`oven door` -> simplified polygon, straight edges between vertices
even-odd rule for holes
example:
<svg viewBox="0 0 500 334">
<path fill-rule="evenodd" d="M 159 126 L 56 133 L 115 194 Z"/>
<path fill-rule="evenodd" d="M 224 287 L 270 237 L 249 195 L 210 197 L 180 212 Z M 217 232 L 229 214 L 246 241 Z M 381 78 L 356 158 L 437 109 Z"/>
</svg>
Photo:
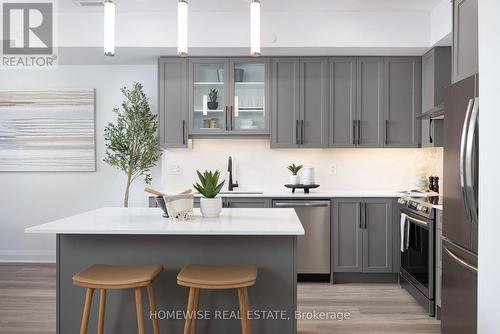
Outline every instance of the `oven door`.
<svg viewBox="0 0 500 334">
<path fill-rule="evenodd" d="M 401 274 L 409 281 L 423 294 L 429 299 L 434 299 L 434 226 L 433 221 L 404 212 L 405 215 L 404 234 L 404 239 L 401 252 Z"/>
</svg>

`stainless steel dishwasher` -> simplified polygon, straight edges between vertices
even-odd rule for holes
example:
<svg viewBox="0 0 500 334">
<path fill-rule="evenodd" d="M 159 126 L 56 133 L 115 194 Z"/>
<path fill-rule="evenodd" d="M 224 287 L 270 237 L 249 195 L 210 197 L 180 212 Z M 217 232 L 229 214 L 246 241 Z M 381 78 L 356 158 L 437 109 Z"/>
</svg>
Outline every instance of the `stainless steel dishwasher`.
<svg viewBox="0 0 500 334">
<path fill-rule="evenodd" d="M 298 264 L 298 274 L 330 274 L 331 254 L 331 232 L 330 234 L 331 224 L 330 216 L 331 202 L 328 200 L 273 200 L 273 208 L 294 208 L 305 230 L 305 235 L 298 237 L 297 242 Z"/>
</svg>

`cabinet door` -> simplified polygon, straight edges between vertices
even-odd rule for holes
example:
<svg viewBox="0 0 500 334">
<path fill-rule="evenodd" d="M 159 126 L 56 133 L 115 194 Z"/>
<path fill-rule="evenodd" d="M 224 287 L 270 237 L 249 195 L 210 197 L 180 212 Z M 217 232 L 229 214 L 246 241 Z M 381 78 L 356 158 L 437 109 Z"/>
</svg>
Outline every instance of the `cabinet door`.
<svg viewBox="0 0 500 334">
<path fill-rule="evenodd" d="M 306 148 L 322 148 L 327 146 L 327 137 L 328 124 L 327 120 L 328 112 L 327 108 L 328 82 L 328 59 L 315 57 L 313 58 L 300 58 L 300 81 L 299 85 L 300 89 L 300 146 Z"/>
<path fill-rule="evenodd" d="M 393 252 L 392 245 L 392 219 L 393 215 L 392 206 L 392 199 L 378 198 L 366 198 L 362 204 L 362 212 L 361 217 L 363 228 L 363 272 L 392 272 L 392 256 Z"/>
<path fill-rule="evenodd" d="M 453 7 L 453 82 L 459 81 L 479 72 L 478 69 L 478 0 L 454 0 Z"/>
<path fill-rule="evenodd" d="M 269 134 L 270 88 L 270 60 L 267 58 L 237 58 L 231 59 L 230 66 L 231 77 L 230 108 L 230 117 L 229 121 L 231 134 Z"/>
<path fill-rule="evenodd" d="M 355 130 L 356 82 L 356 58 L 342 57 L 331 58 L 329 62 L 330 83 L 329 86 L 329 147 L 351 147 L 355 146 Z"/>
<path fill-rule="evenodd" d="M 216 135 L 227 134 L 229 129 L 229 105 L 228 101 L 229 89 L 229 62 L 227 58 L 196 58 L 189 60 L 189 93 L 188 97 L 189 101 L 190 129 L 190 134 L 207 135 Z M 211 96 L 210 91 L 217 93 L 217 97 Z"/>
<path fill-rule="evenodd" d="M 351 199 L 334 199 L 333 216 L 333 242 L 332 247 L 333 257 L 333 272 L 361 272 L 363 269 L 363 262 L 362 239 L 363 235 L 361 225 L 360 199 L 353 198 Z"/>
<path fill-rule="evenodd" d="M 225 202 L 227 208 L 270 208 L 271 206 L 271 200 L 266 198 L 226 198 Z"/>
<path fill-rule="evenodd" d="M 435 105 L 435 49 L 432 49 L 422 56 L 422 112 L 425 112 L 436 106 Z"/>
<path fill-rule="evenodd" d="M 418 57 L 387 57 L 385 60 L 385 71 L 384 78 L 385 84 L 384 91 L 385 95 L 384 108 L 384 147 L 418 147 L 420 140 L 420 123 L 415 117 L 421 113 L 421 59 Z"/>
<path fill-rule="evenodd" d="M 299 92 L 300 70 L 300 63 L 299 58 L 274 58 L 272 66 L 272 92 L 273 96 L 272 103 L 273 107 L 272 138 L 271 146 L 275 148 L 293 148 L 299 146 L 299 129 L 300 117 Z"/>
<path fill-rule="evenodd" d="M 187 139 L 188 135 L 187 122 L 187 60 L 175 58 L 160 58 L 159 63 L 159 122 L 160 144 L 163 148 L 176 148 L 187 147 Z"/>
<path fill-rule="evenodd" d="M 357 101 L 356 108 L 356 116 L 358 124 L 357 130 L 358 144 L 359 147 L 383 147 L 383 102 L 384 96 L 383 92 L 384 88 L 383 82 L 384 70 L 384 65 L 383 58 L 377 57 L 364 57 L 357 60 L 357 82 L 356 97 Z"/>
</svg>

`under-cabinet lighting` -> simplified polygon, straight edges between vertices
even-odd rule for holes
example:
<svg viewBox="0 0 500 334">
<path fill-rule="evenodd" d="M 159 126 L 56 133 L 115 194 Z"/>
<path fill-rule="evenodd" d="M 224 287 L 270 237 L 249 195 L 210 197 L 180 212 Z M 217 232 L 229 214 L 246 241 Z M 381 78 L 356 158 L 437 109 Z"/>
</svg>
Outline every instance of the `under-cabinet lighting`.
<svg viewBox="0 0 500 334">
<path fill-rule="evenodd" d="M 111 0 L 105 0 L 104 5 L 104 54 L 107 56 L 115 56 L 115 3 Z"/>
<path fill-rule="evenodd" d="M 203 95 L 203 107 L 202 105 L 203 116 L 207 116 L 208 114 L 208 97 L 207 95 Z"/>
<path fill-rule="evenodd" d="M 261 48 L 260 15 L 261 8 L 260 0 L 252 0 L 250 5 L 251 23 L 251 56 L 261 56 Z"/>
<path fill-rule="evenodd" d="M 178 3 L 178 55 L 184 57 L 188 55 L 188 4 L 186 0 L 179 0 Z"/>
</svg>

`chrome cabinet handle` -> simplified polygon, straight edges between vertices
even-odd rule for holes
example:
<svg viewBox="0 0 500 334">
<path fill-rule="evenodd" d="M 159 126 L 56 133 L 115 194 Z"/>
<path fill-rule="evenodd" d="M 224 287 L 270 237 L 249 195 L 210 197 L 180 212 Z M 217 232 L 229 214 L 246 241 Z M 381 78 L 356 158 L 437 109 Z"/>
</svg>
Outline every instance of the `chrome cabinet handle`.
<svg viewBox="0 0 500 334">
<path fill-rule="evenodd" d="M 463 266 L 465 268 L 477 274 L 478 273 L 478 269 L 474 266 L 468 263 L 464 260 L 455 254 L 449 249 L 445 246 L 444 245 L 444 249 L 447 254 L 448 255 L 459 264 Z"/>
<path fill-rule="evenodd" d="M 461 135 L 460 148 L 459 169 L 460 183 L 464 205 L 468 221 L 472 221 L 471 213 L 469 207 L 468 194 L 466 190 L 467 184 L 465 176 L 466 162 L 466 147 L 468 135 L 469 125 L 472 111 L 474 104 L 474 99 L 470 99 L 468 104 Z"/>
</svg>

